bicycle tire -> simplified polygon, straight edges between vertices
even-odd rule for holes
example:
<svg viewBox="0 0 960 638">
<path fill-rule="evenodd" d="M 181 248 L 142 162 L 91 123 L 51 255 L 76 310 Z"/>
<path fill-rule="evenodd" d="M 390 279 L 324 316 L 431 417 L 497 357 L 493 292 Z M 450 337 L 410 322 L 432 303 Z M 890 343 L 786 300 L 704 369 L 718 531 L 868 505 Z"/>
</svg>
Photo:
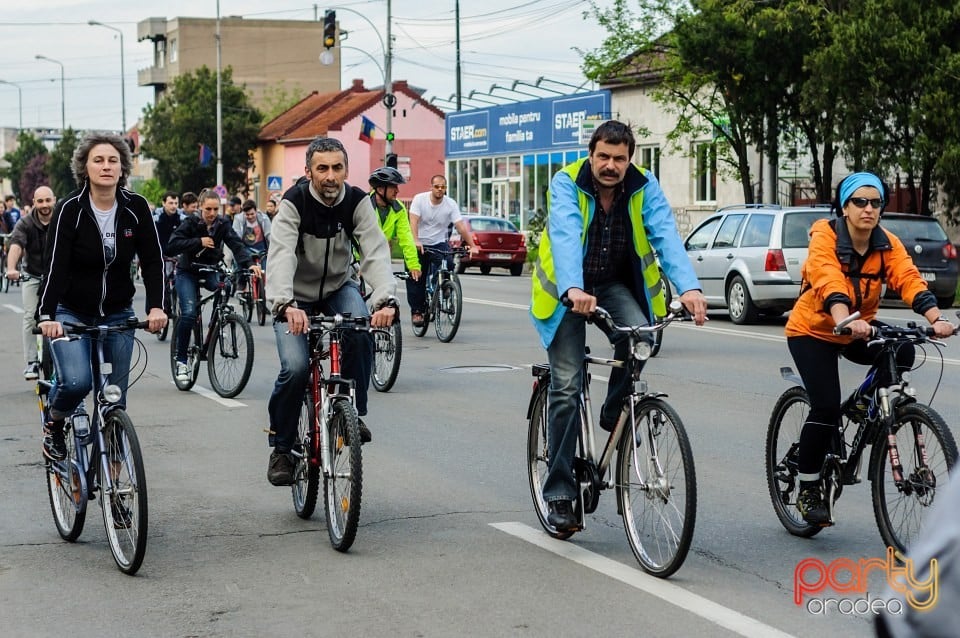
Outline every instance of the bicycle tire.
<svg viewBox="0 0 960 638">
<path fill-rule="evenodd" d="M 178 390 L 185 391 L 191 390 L 195 383 L 198 377 L 200 360 L 199 353 L 202 340 L 202 329 L 199 324 L 199 317 L 195 324 L 194 328 L 190 334 L 190 342 L 188 345 L 188 366 L 192 364 L 192 368 L 190 372 L 190 378 L 186 381 L 177 380 L 177 327 L 180 321 L 179 316 L 173 320 L 172 335 L 169 342 L 170 346 L 170 358 L 171 372 L 174 383 Z"/>
<path fill-rule="evenodd" d="M 374 363 L 371 377 L 371 381 L 375 389 L 380 392 L 388 392 L 394 385 L 398 376 L 402 355 L 402 332 L 400 322 L 396 321 L 391 326 L 388 332 L 378 330 L 373 332 L 374 344 Z"/>
<path fill-rule="evenodd" d="M 328 442 L 330 454 L 332 475 L 324 474 L 325 510 L 328 533 L 332 546 L 338 551 L 347 552 L 354 542 L 358 526 L 362 494 L 362 457 L 358 415 L 352 403 L 346 399 L 336 399 L 333 404 L 330 417 Z"/>
<path fill-rule="evenodd" d="M 619 443 L 616 479 L 618 497 L 628 542 L 642 569 L 651 575 L 663 578 L 669 577 L 681 567 L 689 551 L 696 523 L 697 489 L 694 459 L 688 436 L 677 412 L 662 399 L 643 399 L 635 408 L 635 426 L 624 430 Z M 643 475 L 638 475 L 637 469 L 641 465 Z M 652 475 L 662 469 L 663 476 Z"/>
<path fill-rule="evenodd" d="M 263 280 L 259 277 L 251 277 L 252 302 L 255 307 L 258 326 L 265 326 L 267 315 L 267 308 L 264 293 Z"/>
<path fill-rule="evenodd" d="M 426 308 L 422 314 L 423 318 L 421 325 L 417 327 L 411 320 L 412 332 L 416 337 L 421 338 L 425 336 L 429 327 L 430 319 L 433 303 L 432 299 L 428 295 Z"/>
<path fill-rule="evenodd" d="M 462 306 L 461 287 L 455 278 L 441 283 L 434 300 L 434 314 L 435 328 L 438 339 L 444 343 L 449 343 L 456 336 L 462 316 Z"/>
<path fill-rule="evenodd" d="M 252 369 L 254 357 L 254 344 L 252 331 L 248 323 L 237 313 L 230 313 L 217 319 L 207 356 L 208 373 L 212 387 L 217 394 L 225 398 L 233 398 L 243 390 L 249 379 Z"/>
<path fill-rule="evenodd" d="M 549 375 L 543 375 L 538 381 L 532 401 L 532 406 L 528 426 L 527 449 L 527 468 L 529 488 L 535 511 L 542 527 L 548 535 L 561 540 L 567 540 L 574 532 L 570 530 L 559 531 L 548 522 L 548 506 L 543 497 L 543 486 L 549 464 L 549 458 L 547 438 L 547 404 L 549 381 Z"/>
<path fill-rule="evenodd" d="M 51 350 L 48 338 L 43 336 L 37 335 L 38 345 L 39 380 L 49 380 L 53 377 L 54 371 L 54 364 Z"/>
<path fill-rule="evenodd" d="M 765 453 L 765 468 L 769 494 L 775 512 L 780 522 L 789 533 L 796 536 L 808 538 L 822 531 L 823 527 L 807 523 L 796 508 L 796 500 L 799 489 L 798 471 L 795 462 L 788 461 L 788 456 L 795 460 L 798 449 L 800 433 L 809 411 L 809 400 L 805 389 L 799 386 L 793 386 L 785 391 L 779 398 L 772 412 L 768 426 Z"/>
<path fill-rule="evenodd" d="M 294 481 L 291 487 L 293 504 L 297 516 L 303 519 L 309 519 L 315 510 L 319 489 L 319 477 L 320 461 L 318 451 L 314 451 L 314 441 L 317 434 L 314 405 L 309 390 L 304 395 L 298 421 L 297 437 L 295 447 L 299 453 L 294 473 Z"/>
<path fill-rule="evenodd" d="M 886 440 L 881 438 L 872 446 L 870 464 L 874 513 L 881 537 L 886 545 L 905 553 L 919 534 L 924 520 L 935 500 L 937 488 L 945 486 L 949 480 L 948 473 L 956 463 L 958 454 L 956 442 L 942 417 L 931 407 L 916 402 L 897 407 L 894 426 L 900 462 L 906 482 L 901 489 L 893 480 Z M 917 441 L 921 435 L 924 443 L 927 461 L 926 467 L 922 467 Z"/>
<path fill-rule="evenodd" d="M 239 301 L 242 309 L 242 313 L 241 316 L 249 323 L 252 321 L 254 308 L 254 304 L 252 295 L 249 289 L 249 283 L 248 285 L 248 289 L 245 291 L 237 295 Z"/>
<path fill-rule="evenodd" d="M 172 295 L 169 287 L 165 281 L 164 288 L 164 307 L 171 310 L 172 304 L 171 296 L 176 296 Z M 168 315 L 168 322 L 156 335 L 158 341 L 165 341 L 168 335 L 171 323 Z"/>
<path fill-rule="evenodd" d="M 68 428 L 64 433 L 67 446 L 67 456 L 63 461 L 46 463 L 46 470 L 48 495 L 55 524 L 60 537 L 69 542 L 75 542 L 83 531 L 88 503 L 86 482 L 77 459 L 76 442 L 72 432 Z"/>
<path fill-rule="evenodd" d="M 109 545 L 118 568 L 124 573 L 132 575 L 138 571 L 144 559 L 147 541 L 148 521 L 147 487 L 142 453 L 137 435 L 131 420 L 123 409 L 117 408 L 106 414 L 103 431 L 107 460 L 112 472 L 116 471 L 116 476 L 112 476 L 113 492 L 108 494 L 106 489 L 107 481 L 103 474 L 104 469 L 100 458 L 100 484 L 104 490 L 101 499 L 101 507 Z M 124 516 L 119 510 L 123 510 L 128 513 Z"/>
</svg>

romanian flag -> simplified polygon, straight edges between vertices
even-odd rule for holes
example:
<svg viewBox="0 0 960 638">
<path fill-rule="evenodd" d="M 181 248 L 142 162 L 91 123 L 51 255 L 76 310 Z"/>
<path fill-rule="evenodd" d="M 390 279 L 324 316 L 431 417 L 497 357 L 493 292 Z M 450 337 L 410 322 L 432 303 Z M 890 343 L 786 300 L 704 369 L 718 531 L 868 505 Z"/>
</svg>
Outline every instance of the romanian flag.
<svg viewBox="0 0 960 638">
<path fill-rule="evenodd" d="M 209 165 L 212 159 L 213 155 L 212 150 L 207 146 L 201 143 L 199 146 L 199 154 L 198 159 L 200 166 L 205 167 Z"/>
<path fill-rule="evenodd" d="M 360 140 L 370 144 L 372 144 L 373 134 L 376 127 L 373 121 L 372 121 L 365 116 L 361 116 L 362 119 L 361 124 L 361 128 L 359 136 Z"/>
</svg>

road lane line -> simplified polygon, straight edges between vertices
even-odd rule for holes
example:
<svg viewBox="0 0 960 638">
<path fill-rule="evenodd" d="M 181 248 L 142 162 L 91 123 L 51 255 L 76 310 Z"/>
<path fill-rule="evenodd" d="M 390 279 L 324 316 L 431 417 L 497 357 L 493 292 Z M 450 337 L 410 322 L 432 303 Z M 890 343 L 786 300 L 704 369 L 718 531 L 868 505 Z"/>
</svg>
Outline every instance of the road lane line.
<svg viewBox="0 0 960 638">
<path fill-rule="evenodd" d="M 494 528 L 633 587 L 736 633 L 751 638 L 793 638 L 789 634 L 729 608 L 686 590 L 665 580 L 651 576 L 639 570 L 591 552 L 571 542 L 553 539 L 543 532 L 518 522 L 490 523 Z"/>
<path fill-rule="evenodd" d="M 9 309 L 14 312 L 19 314 L 23 314 L 23 308 L 12 304 L 4 304 L 4 307 Z"/>
<path fill-rule="evenodd" d="M 520 304 L 480 299 L 463 297 L 463 301 L 483 305 L 487 305 L 506 308 L 525 310 L 529 310 L 529 304 Z"/>
<path fill-rule="evenodd" d="M 193 392 L 208 399 L 212 400 L 228 408 L 241 407 L 248 407 L 247 404 L 231 399 L 221 397 L 214 392 L 200 385 L 194 385 L 191 390 Z M 171 381 L 171 385 L 175 382 Z"/>
</svg>

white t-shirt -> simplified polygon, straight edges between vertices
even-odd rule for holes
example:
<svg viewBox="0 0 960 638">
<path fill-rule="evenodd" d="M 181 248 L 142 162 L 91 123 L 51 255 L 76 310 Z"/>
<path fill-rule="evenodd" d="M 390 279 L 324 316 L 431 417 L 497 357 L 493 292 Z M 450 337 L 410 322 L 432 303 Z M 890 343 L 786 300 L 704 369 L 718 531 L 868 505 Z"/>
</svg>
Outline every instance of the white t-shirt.
<svg viewBox="0 0 960 638">
<path fill-rule="evenodd" d="M 446 242 L 449 236 L 448 231 L 449 225 L 457 223 L 462 219 L 459 208 L 456 202 L 448 196 L 444 196 L 440 204 L 434 206 L 430 198 L 431 192 L 426 192 L 415 195 L 408 212 L 420 218 L 418 233 L 420 242 L 425 245 L 432 245 Z"/>
<path fill-rule="evenodd" d="M 107 264 L 111 263 L 115 256 L 116 241 L 115 230 L 115 219 L 118 208 L 116 200 L 109 210 L 99 210 L 93 203 L 92 197 L 90 199 L 90 204 L 97 220 L 101 235 Z"/>
</svg>

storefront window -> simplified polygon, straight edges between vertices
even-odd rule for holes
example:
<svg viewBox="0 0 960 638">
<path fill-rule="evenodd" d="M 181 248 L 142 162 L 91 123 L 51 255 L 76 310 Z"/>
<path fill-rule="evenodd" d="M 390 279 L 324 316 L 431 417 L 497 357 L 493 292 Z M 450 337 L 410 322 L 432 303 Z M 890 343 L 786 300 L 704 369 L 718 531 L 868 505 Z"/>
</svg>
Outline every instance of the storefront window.
<svg viewBox="0 0 960 638">
<path fill-rule="evenodd" d="M 485 158 L 480 160 L 481 164 L 481 179 L 488 179 L 492 177 L 493 164 L 491 158 Z"/>
<path fill-rule="evenodd" d="M 467 162 L 468 166 L 466 171 L 468 187 L 467 188 L 469 196 L 462 208 L 466 211 L 477 211 L 479 208 L 479 201 L 478 194 L 480 181 L 479 180 L 479 162 L 475 158 Z"/>
<path fill-rule="evenodd" d="M 507 158 L 503 156 L 495 158 L 494 162 L 495 168 L 495 172 L 494 177 L 499 178 L 505 178 L 508 176 L 507 169 Z"/>
<path fill-rule="evenodd" d="M 520 188 L 521 184 L 519 180 L 512 180 L 509 182 L 508 203 L 508 211 L 507 218 L 520 228 L 521 222 L 520 217 L 521 211 Z"/>
<path fill-rule="evenodd" d="M 492 182 L 485 182 L 481 184 L 480 194 L 479 209 L 480 214 L 489 215 L 493 214 L 493 208 L 492 203 L 493 199 L 492 192 Z"/>
<path fill-rule="evenodd" d="M 515 178 L 520 177 L 521 173 L 521 160 L 520 156 L 508 156 L 508 175 Z"/>
<path fill-rule="evenodd" d="M 456 201 L 461 208 L 463 207 L 461 196 L 459 165 L 463 162 L 453 161 L 448 161 L 446 164 L 446 174 L 448 177 L 448 188 L 447 195 Z"/>
</svg>

